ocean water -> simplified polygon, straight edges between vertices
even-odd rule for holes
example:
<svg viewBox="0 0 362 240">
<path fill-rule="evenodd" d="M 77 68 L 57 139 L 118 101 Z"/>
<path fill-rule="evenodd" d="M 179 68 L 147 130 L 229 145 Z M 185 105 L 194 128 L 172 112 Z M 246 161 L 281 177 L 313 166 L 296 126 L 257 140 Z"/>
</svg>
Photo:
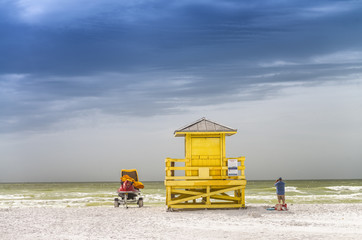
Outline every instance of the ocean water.
<svg viewBox="0 0 362 240">
<path fill-rule="evenodd" d="M 98 182 L 94 183 L 0 183 L 0 208 L 19 207 L 76 207 L 99 206 L 113 206 L 113 199 L 117 196 L 116 192 L 119 186 L 118 182 Z M 320 203 L 362 203 L 362 180 L 291 180 L 286 182 L 286 199 L 287 203 L 301 203 L 305 204 Z M 274 181 L 248 181 L 246 189 L 246 204 L 252 203 L 276 204 L 276 199 L 275 192 Z M 165 204 L 165 197 L 166 191 L 163 182 L 144 182 L 145 188 L 141 190 L 143 196 L 145 205 L 157 205 L 161 206 Z"/>
</svg>

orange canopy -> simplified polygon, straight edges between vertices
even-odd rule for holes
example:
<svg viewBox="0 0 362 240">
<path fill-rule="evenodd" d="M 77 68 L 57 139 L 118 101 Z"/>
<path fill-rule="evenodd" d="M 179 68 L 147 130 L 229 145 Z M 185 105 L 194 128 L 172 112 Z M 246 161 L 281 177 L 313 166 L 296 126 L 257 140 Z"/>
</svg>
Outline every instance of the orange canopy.
<svg viewBox="0 0 362 240">
<path fill-rule="evenodd" d="M 143 189 L 144 187 L 143 183 L 141 182 L 136 181 L 131 177 L 127 175 L 125 175 L 121 177 L 121 181 L 123 181 L 123 182 L 127 180 L 131 182 L 133 182 L 133 186 L 140 189 Z"/>
</svg>

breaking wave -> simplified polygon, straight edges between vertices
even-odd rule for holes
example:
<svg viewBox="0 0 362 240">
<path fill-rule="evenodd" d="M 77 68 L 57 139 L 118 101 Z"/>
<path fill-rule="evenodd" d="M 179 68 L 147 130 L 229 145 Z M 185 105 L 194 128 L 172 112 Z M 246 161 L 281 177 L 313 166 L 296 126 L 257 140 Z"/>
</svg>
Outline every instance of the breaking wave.
<svg viewBox="0 0 362 240">
<path fill-rule="evenodd" d="M 325 187 L 325 188 L 335 191 L 354 191 L 354 192 L 358 191 L 362 191 L 362 186 L 331 186 L 329 187 Z"/>
</svg>

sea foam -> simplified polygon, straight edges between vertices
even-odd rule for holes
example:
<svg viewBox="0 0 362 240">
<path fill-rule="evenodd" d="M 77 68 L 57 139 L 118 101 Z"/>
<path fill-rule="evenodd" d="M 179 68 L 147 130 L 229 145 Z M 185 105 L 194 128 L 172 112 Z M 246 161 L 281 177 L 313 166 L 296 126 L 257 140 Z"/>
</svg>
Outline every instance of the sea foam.
<svg viewBox="0 0 362 240">
<path fill-rule="evenodd" d="M 287 186 L 286 188 L 285 186 L 285 191 L 288 192 L 293 192 L 302 193 L 306 193 L 304 192 L 303 192 L 297 189 L 297 187 L 291 186 Z"/>
<path fill-rule="evenodd" d="M 328 187 L 325 187 L 325 188 L 336 191 L 362 191 L 362 186 L 332 186 Z"/>
</svg>

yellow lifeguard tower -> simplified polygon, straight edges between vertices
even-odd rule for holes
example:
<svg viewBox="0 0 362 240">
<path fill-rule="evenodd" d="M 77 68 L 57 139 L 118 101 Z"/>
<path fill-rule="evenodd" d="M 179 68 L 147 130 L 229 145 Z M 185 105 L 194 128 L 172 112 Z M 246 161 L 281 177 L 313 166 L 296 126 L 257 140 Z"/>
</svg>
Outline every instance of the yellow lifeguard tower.
<svg viewBox="0 0 362 240">
<path fill-rule="evenodd" d="M 174 132 L 175 137 L 185 137 L 185 159 L 178 159 L 166 158 L 166 175 L 165 179 L 166 195 L 166 204 L 169 210 L 176 208 L 245 208 L 245 189 L 246 183 L 244 170 L 246 169 L 244 165 L 245 157 L 229 158 L 225 158 L 225 136 L 231 136 L 238 131 L 203 118 L 193 123 L 179 129 Z M 176 170 L 183 171 L 184 174 L 175 174 Z"/>
</svg>

